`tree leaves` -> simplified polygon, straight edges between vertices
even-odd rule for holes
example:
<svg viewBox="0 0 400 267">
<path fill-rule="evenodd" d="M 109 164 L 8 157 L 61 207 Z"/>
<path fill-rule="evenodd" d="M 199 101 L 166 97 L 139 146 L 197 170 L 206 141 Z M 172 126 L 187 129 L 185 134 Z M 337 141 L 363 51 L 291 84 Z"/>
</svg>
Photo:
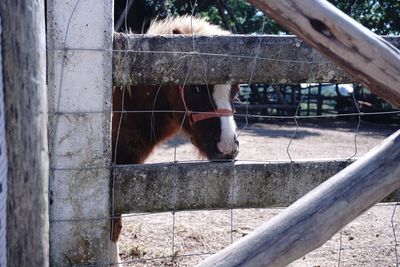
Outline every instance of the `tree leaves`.
<svg viewBox="0 0 400 267">
<path fill-rule="evenodd" d="M 231 31 L 234 33 L 247 34 L 257 33 L 274 34 L 286 34 L 287 32 L 274 21 L 266 16 L 260 11 L 244 0 L 198 0 L 197 2 L 194 0 L 115 0 L 115 21 L 117 22 L 121 16 L 124 16 L 124 11 L 127 1 L 134 1 L 130 9 L 127 14 L 126 27 L 124 22 L 117 31 L 125 31 L 129 29 L 137 33 L 145 32 L 151 20 L 157 18 L 187 14 L 191 14 L 195 3 L 194 14 L 206 18 L 211 22 Z M 400 34 L 400 1 L 396 0 L 355 0 L 351 1 L 345 0 L 328 0 L 333 4 L 347 14 L 351 16 L 362 24 L 376 33 L 381 35 L 396 34 Z"/>
</svg>

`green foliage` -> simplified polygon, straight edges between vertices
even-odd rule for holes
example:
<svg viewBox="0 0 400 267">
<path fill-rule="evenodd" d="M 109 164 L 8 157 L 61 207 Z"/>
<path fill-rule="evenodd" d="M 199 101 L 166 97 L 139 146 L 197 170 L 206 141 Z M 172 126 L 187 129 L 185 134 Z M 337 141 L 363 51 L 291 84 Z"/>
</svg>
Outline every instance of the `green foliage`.
<svg viewBox="0 0 400 267">
<path fill-rule="evenodd" d="M 330 2 L 341 10 L 355 19 L 366 27 L 378 34 L 383 35 L 400 35 L 400 0 L 390 0 L 386 1 L 378 0 L 368 0 L 356 1 L 352 2 L 341 0 L 329 0 Z"/>
<path fill-rule="evenodd" d="M 206 18 L 211 22 L 231 31 L 234 33 L 248 33 L 284 34 L 288 33 L 278 25 L 271 19 L 263 15 L 264 14 L 244 0 L 137 0 L 128 0 L 135 1 L 128 14 L 128 23 L 127 28 L 131 29 L 135 32 L 140 32 L 147 27 L 151 19 L 186 14 L 191 14 L 195 3 L 194 14 Z M 390 0 L 386 1 L 380 0 L 328 0 L 334 5 L 376 33 L 382 35 L 390 34 L 395 35 L 400 35 L 400 0 Z M 115 0 L 115 14 L 116 22 L 121 15 L 127 0 Z M 125 30 L 123 26 L 121 29 Z"/>
</svg>

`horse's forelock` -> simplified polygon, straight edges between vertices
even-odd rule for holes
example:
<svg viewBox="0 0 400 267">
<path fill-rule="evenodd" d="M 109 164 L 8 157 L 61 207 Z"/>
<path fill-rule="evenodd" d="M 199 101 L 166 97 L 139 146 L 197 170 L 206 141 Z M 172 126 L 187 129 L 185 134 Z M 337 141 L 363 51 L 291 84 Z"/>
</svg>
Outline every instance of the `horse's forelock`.
<svg viewBox="0 0 400 267">
<path fill-rule="evenodd" d="M 216 25 L 211 24 L 204 19 L 190 16 L 186 15 L 187 16 L 173 17 L 169 17 L 163 20 L 153 20 L 150 25 L 147 34 L 172 34 L 176 33 L 185 34 L 192 34 L 192 33 L 200 35 L 229 35 L 230 32 L 223 29 Z"/>
</svg>

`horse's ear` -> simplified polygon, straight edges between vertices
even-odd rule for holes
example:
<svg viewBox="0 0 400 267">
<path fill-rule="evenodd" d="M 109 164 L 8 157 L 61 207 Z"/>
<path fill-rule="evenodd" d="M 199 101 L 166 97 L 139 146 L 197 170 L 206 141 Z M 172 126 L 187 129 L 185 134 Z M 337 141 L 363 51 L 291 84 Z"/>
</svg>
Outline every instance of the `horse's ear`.
<svg viewBox="0 0 400 267">
<path fill-rule="evenodd" d="M 182 34 L 182 32 L 178 29 L 176 28 L 172 30 L 172 33 L 175 34 Z"/>
</svg>

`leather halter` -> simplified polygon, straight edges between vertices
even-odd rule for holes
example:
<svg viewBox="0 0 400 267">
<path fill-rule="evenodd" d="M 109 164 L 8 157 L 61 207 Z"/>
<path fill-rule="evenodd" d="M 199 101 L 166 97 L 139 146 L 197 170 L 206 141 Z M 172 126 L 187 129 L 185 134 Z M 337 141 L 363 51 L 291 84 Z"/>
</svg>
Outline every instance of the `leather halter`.
<svg viewBox="0 0 400 267">
<path fill-rule="evenodd" d="M 205 112 L 194 112 L 188 109 L 184 96 L 184 86 L 179 86 L 179 89 L 182 100 L 184 105 L 185 111 L 189 119 L 190 126 L 199 121 L 217 117 L 229 116 L 233 116 L 234 112 L 232 110 L 228 109 L 218 109 Z"/>
</svg>

